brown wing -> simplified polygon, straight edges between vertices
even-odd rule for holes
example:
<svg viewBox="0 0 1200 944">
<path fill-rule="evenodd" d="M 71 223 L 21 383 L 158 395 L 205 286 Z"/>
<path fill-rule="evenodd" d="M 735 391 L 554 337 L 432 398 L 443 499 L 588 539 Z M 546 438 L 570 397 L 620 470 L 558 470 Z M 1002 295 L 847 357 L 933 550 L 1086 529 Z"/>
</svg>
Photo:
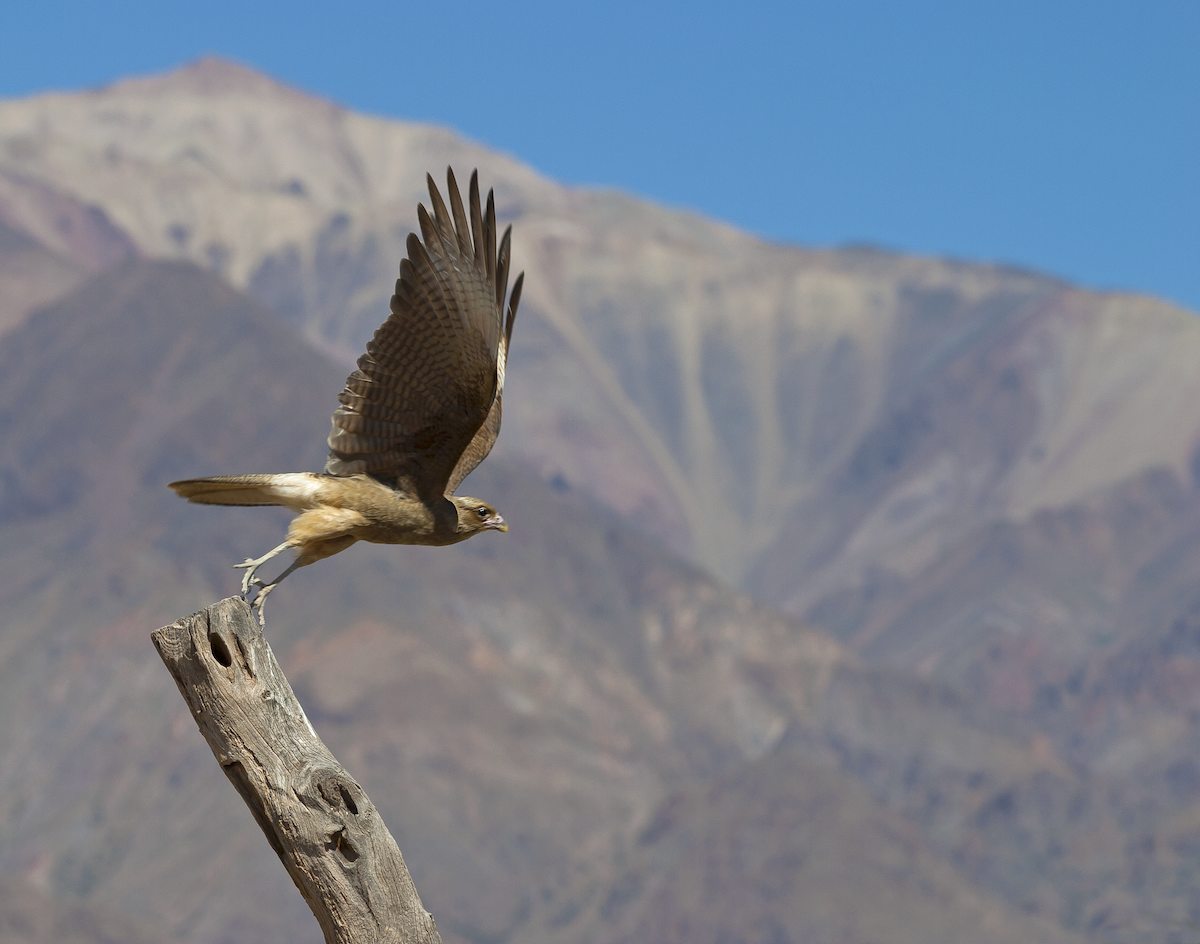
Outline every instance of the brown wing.
<svg viewBox="0 0 1200 944">
<path fill-rule="evenodd" d="M 501 341 L 497 359 L 497 384 L 495 398 L 487 418 L 459 459 L 446 486 L 446 495 L 453 495 L 462 482 L 486 457 L 492 449 L 500 430 L 502 414 L 502 399 L 507 357 L 514 323 L 523 283 L 523 271 L 516 279 L 509 302 L 504 335 Z M 505 232 L 500 251 L 503 262 L 503 271 L 507 272 L 507 252 L 509 241 L 509 231 Z"/>
<path fill-rule="evenodd" d="M 509 233 L 505 233 L 498 260 L 493 193 L 489 192 L 486 211 L 481 214 L 477 174 L 471 174 L 469 224 L 453 172 L 448 169 L 448 188 L 453 214 L 452 218 L 431 177 L 428 181 L 433 217 L 419 204 L 418 215 L 423 241 L 410 233 L 388 319 L 376 332 L 338 399 L 341 405 L 333 415 L 326 472 L 335 475 L 367 473 L 399 489 L 427 500 L 446 494 L 451 474 L 491 413 L 501 382 L 498 361 L 502 345 L 503 301 L 506 293 Z"/>
</svg>

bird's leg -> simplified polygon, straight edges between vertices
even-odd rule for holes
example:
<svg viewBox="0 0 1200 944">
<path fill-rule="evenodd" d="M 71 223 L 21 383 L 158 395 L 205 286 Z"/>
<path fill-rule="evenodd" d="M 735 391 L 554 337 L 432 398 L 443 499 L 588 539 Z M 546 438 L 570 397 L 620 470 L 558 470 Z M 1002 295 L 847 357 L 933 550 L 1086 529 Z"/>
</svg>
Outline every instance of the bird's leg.
<svg viewBox="0 0 1200 944">
<path fill-rule="evenodd" d="M 237 569 L 246 569 L 242 582 L 242 597 L 249 593 L 251 587 L 255 582 L 255 574 L 259 567 L 291 546 L 288 541 L 286 541 L 258 559 L 247 558 L 242 564 L 232 565 Z"/>
<path fill-rule="evenodd" d="M 252 604 L 252 609 L 257 607 L 260 626 L 265 627 L 265 621 L 263 607 L 267 596 L 275 588 L 292 572 L 300 565 L 300 561 L 296 560 L 270 584 L 265 584 L 256 578 L 255 583 L 259 590 Z"/>
</svg>

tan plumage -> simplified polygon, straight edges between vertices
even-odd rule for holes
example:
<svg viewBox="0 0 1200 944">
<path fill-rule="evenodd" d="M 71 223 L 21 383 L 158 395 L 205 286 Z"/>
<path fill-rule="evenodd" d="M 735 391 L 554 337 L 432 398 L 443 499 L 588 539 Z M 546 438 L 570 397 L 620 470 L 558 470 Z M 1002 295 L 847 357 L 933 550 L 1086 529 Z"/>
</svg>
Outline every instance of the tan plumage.
<svg viewBox="0 0 1200 944">
<path fill-rule="evenodd" d="M 410 233 L 389 317 L 375 333 L 338 398 L 328 442 L 330 450 L 324 473 L 251 474 L 184 480 L 168 485 L 180 496 L 197 503 L 231 505 L 283 505 L 297 512 L 284 542 L 263 557 L 244 561 L 243 595 L 256 586 L 260 622 L 265 598 L 292 570 L 335 554 L 361 539 L 377 543 L 438 545 L 456 543 L 484 530 L 507 530 L 507 525 L 491 506 L 476 499 L 453 496 L 463 479 L 488 455 L 499 433 L 506 358 L 524 275 L 516 278 L 505 317 L 511 226 L 497 244 L 493 193 L 481 212 L 477 174 L 472 174 L 469 192 L 469 222 L 452 170 L 448 170 L 449 210 L 430 176 L 428 184 L 433 214 L 417 205 L 422 238 Z M 295 561 L 274 581 L 266 585 L 254 575 L 262 564 L 291 547 L 297 550 Z"/>
</svg>

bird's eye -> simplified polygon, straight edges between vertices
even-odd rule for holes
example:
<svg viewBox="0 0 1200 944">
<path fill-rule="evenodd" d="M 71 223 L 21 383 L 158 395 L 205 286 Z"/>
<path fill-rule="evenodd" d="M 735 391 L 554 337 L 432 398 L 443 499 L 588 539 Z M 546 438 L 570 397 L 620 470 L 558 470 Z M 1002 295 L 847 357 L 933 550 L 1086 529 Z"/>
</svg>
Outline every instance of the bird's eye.
<svg viewBox="0 0 1200 944">
<path fill-rule="evenodd" d="M 481 506 L 475 510 L 481 519 L 485 519 L 489 516 L 490 510 L 485 506 Z"/>
</svg>

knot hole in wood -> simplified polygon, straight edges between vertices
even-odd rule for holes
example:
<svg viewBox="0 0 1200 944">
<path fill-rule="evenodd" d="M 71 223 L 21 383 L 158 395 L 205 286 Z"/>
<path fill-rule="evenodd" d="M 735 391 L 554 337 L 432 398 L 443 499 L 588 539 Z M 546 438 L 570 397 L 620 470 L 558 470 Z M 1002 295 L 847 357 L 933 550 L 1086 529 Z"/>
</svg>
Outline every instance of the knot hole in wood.
<svg viewBox="0 0 1200 944">
<path fill-rule="evenodd" d="M 211 651 L 215 660 L 224 667 L 230 667 L 233 661 L 232 656 L 227 644 L 218 632 L 214 630 L 210 630 L 208 637 Z"/>
<path fill-rule="evenodd" d="M 365 795 L 357 784 L 342 775 L 337 771 L 327 771 L 316 776 L 316 786 L 319 793 L 326 803 L 333 809 L 343 808 L 355 816 L 359 816 L 360 802 L 355 799 L 356 792 L 365 801 Z"/>
<path fill-rule="evenodd" d="M 329 848 L 333 849 L 340 853 L 347 863 L 353 863 L 360 858 L 359 853 L 352 846 L 347 836 L 346 830 L 344 827 L 335 832 L 329 839 Z"/>
</svg>

